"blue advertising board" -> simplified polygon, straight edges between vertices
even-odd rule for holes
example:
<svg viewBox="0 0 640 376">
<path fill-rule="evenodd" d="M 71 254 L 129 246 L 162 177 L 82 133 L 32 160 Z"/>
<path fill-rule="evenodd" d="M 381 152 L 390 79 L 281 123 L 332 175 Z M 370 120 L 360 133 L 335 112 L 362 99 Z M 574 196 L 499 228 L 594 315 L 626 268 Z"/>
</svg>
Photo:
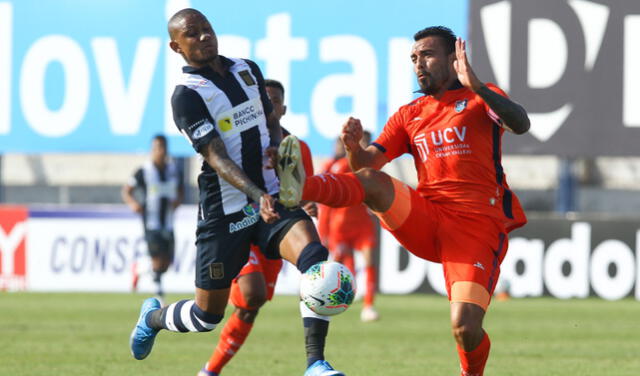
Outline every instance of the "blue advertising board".
<svg viewBox="0 0 640 376">
<path fill-rule="evenodd" d="M 218 35 L 221 54 L 232 57 L 247 57 L 257 62 L 266 77 L 280 80 L 285 86 L 288 112 L 282 120 L 284 126 L 307 141 L 316 155 L 329 155 L 342 123 L 350 115 L 361 118 L 365 127 L 377 135 L 392 111 L 414 98 L 413 91 L 417 88 L 409 58 L 413 33 L 427 26 L 446 25 L 463 37 L 467 34 L 467 0 L 399 0 L 394 2 L 325 0 L 321 2 L 269 1 L 248 0 L 241 2 L 198 0 L 18 0 L 0 0 L 0 153 L 85 152 L 138 152 L 147 150 L 150 138 L 158 132 L 170 135 L 172 154 L 192 155 L 193 151 L 177 132 L 171 118 L 169 98 L 182 63 L 180 58 L 167 47 L 166 20 L 176 11 L 188 6 L 199 9 L 209 18 Z"/>
</svg>

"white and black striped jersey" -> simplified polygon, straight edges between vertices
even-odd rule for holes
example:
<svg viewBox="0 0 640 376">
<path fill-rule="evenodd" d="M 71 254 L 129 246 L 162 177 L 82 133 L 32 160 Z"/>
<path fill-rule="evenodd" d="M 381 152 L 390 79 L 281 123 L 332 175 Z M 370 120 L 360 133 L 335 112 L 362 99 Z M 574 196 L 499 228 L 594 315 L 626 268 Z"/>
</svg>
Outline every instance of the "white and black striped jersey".
<svg viewBox="0 0 640 376">
<path fill-rule="evenodd" d="M 262 74 L 257 65 L 253 61 L 242 59 L 232 59 L 220 56 L 221 61 L 228 71 L 226 75 L 220 75 L 208 67 L 200 68 L 184 67 L 182 75 L 172 97 L 172 103 L 174 120 L 181 133 L 186 137 L 196 151 L 209 144 L 213 138 L 220 137 L 224 143 L 229 156 L 246 174 L 256 185 L 269 194 L 278 193 L 279 185 L 274 169 L 265 169 L 266 162 L 265 149 L 270 145 L 270 138 L 267 126 L 267 116 L 272 110 L 272 105 L 267 95 Z M 198 180 L 200 195 L 199 228 L 216 223 L 228 215 L 239 212 L 253 200 L 223 179 L 204 160 Z"/>
<path fill-rule="evenodd" d="M 143 196 L 142 202 L 143 210 L 143 219 L 145 231 L 166 230 L 171 231 L 173 228 L 173 216 L 174 212 L 172 204 L 178 196 L 179 190 L 183 188 L 183 181 L 182 174 L 173 161 L 168 161 L 165 165 L 165 169 L 160 169 L 149 160 L 140 168 L 135 173 L 129 185 L 141 191 Z"/>
</svg>

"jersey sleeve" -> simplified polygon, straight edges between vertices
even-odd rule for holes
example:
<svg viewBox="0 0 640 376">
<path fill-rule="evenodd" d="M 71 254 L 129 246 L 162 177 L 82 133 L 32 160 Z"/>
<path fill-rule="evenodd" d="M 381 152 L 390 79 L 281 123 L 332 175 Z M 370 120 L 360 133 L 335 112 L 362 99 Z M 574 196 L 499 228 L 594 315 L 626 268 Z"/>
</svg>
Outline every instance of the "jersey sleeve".
<svg viewBox="0 0 640 376">
<path fill-rule="evenodd" d="M 265 83 L 264 82 L 264 78 L 260 69 L 256 63 L 250 60 L 246 59 L 245 60 L 250 67 L 253 74 L 256 77 L 260 95 L 262 104 L 264 109 L 265 115 L 269 115 L 273 111 L 273 107 L 271 102 L 266 91 Z"/>
<path fill-rule="evenodd" d="M 409 139 L 404 126 L 406 120 L 401 108 L 388 120 L 381 133 L 377 139 L 372 144 L 380 150 L 384 154 L 388 161 L 390 161 L 405 153 L 410 152 L 409 147 Z"/>
<path fill-rule="evenodd" d="M 209 144 L 214 137 L 220 137 L 214 125 L 215 123 L 210 114 L 201 96 L 194 90 L 182 85 L 178 85 L 172 97 L 172 105 L 174 121 L 179 130 L 187 139 L 196 151 L 200 152 L 201 148 Z"/>
<path fill-rule="evenodd" d="M 502 124 L 502 122 L 498 115 L 490 108 L 488 104 L 484 103 L 485 110 L 488 116 L 494 121 L 500 124 Z M 490 83 L 486 83 L 486 87 L 498 94 L 503 96 L 504 97 L 509 98 L 507 94 L 500 88 L 494 84 Z"/>
</svg>

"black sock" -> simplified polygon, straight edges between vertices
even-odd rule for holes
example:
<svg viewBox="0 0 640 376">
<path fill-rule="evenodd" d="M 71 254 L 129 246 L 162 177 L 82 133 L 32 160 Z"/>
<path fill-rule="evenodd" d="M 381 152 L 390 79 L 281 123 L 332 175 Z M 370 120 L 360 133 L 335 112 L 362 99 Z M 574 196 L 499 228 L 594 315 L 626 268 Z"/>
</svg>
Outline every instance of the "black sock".
<svg viewBox="0 0 640 376">
<path fill-rule="evenodd" d="M 304 317 L 303 319 L 305 342 L 307 357 L 307 366 L 309 366 L 318 360 L 324 360 L 324 353 L 325 341 L 328 331 L 329 322 L 321 319 L 309 317 Z"/>
<path fill-rule="evenodd" d="M 167 308 L 169 307 L 164 307 L 166 308 L 159 309 L 151 312 L 147 317 L 147 325 L 152 328 L 157 329 L 164 329 L 163 322 L 164 324 L 163 313 L 166 314 Z"/>
</svg>

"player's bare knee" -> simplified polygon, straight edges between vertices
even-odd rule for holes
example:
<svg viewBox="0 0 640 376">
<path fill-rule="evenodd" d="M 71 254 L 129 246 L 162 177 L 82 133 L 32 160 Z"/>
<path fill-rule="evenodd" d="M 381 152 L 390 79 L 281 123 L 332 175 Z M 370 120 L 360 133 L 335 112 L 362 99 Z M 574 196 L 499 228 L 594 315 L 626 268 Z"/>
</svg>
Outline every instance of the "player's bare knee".
<svg viewBox="0 0 640 376">
<path fill-rule="evenodd" d="M 379 211 L 386 211 L 391 204 L 391 198 L 394 196 L 390 194 L 393 190 L 393 184 L 390 177 L 386 173 L 370 168 L 364 168 L 357 171 L 356 174 L 362 184 L 365 194 L 364 200 L 366 204 L 374 210 Z"/>
<path fill-rule="evenodd" d="M 259 309 L 250 310 L 243 308 L 238 307 L 236 310 L 235 315 L 241 320 L 247 323 L 253 323 L 258 315 Z"/>
<path fill-rule="evenodd" d="M 265 293 L 261 292 L 259 293 L 254 293 L 248 296 L 245 296 L 244 299 L 249 310 L 256 310 L 263 306 L 264 304 L 267 300 Z"/>
</svg>

